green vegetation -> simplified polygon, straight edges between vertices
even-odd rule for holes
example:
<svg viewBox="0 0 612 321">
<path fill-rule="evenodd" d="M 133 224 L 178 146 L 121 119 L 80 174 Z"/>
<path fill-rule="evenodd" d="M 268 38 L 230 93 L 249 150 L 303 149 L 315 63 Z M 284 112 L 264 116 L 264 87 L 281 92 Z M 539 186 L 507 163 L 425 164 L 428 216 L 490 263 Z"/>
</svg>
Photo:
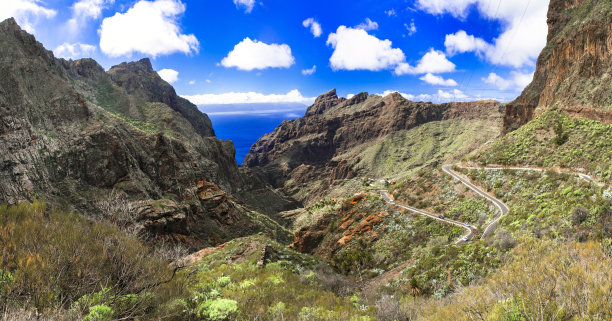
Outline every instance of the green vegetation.
<svg viewBox="0 0 612 321">
<path fill-rule="evenodd" d="M 419 171 L 415 177 L 403 180 L 390 187 L 389 191 L 394 195 L 395 199 L 404 204 L 452 219 L 472 224 L 480 229 L 498 215 L 498 211 L 490 202 L 474 193 L 457 180 L 442 171 L 438 168 L 431 170 L 425 170 Z M 453 235 L 459 236 L 463 231 Z"/>
<path fill-rule="evenodd" d="M 495 137 L 499 131 L 496 120 L 469 120 L 451 119 L 442 121 L 428 122 L 412 129 L 393 133 L 373 145 L 366 148 L 359 156 L 360 161 L 355 167 L 366 169 L 376 176 L 408 176 L 426 167 L 434 167 L 442 160 L 452 157 L 459 158 L 485 143 L 491 137 Z"/>
<path fill-rule="evenodd" d="M 580 118 L 571 118 L 563 111 L 556 109 L 548 109 L 533 120 L 515 131 L 496 141 L 474 158 L 483 164 L 505 164 L 510 165 L 525 164 L 542 167 L 584 168 L 604 181 L 610 180 L 612 171 L 612 125 L 605 125 L 599 122 Z"/>
<path fill-rule="evenodd" d="M 261 235 L 232 240 L 191 266 L 176 270 L 162 257 L 160 252 L 144 246 L 136 238 L 129 236 L 110 224 L 89 221 L 78 215 L 47 209 L 43 203 L 23 204 L 0 207 L 0 309 L 9 319 L 32 318 L 34 310 L 49 318 L 57 320 L 74 320 L 102 321 L 119 319 L 234 320 L 272 319 L 279 320 L 373 320 L 375 308 L 362 305 L 357 306 L 339 280 L 332 277 L 328 269 L 321 269 L 317 259 L 294 251 Z M 264 247 L 271 249 L 263 267 L 258 265 Z"/>
<path fill-rule="evenodd" d="M 610 219 L 612 212 L 612 198 L 608 190 L 587 182 L 574 175 L 564 174 L 553 172 L 531 172 L 507 170 L 503 171 L 479 170 L 474 170 L 466 172 L 471 179 L 481 184 L 500 198 L 511 208 L 510 212 L 499 221 L 501 226 L 516 235 L 526 235 L 547 236 L 554 238 L 586 240 L 586 239 L 600 239 L 612 236 L 612 227 Z"/>
<path fill-rule="evenodd" d="M 511 252 L 511 260 L 500 267 L 498 271 L 483 280 L 481 284 L 465 288 L 461 293 L 443 300 L 408 300 L 404 309 L 419 316 L 418 320 L 591 320 L 609 320 L 612 316 L 610 305 L 612 298 L 612 281 L 610 277 L 612 259 L 601 243 L 590 242 L 582 243 L 560 243 L 556 241 L 529 238 Z"/>
<path fill-rule="evenodd" d="M 414 251 L 415 262 L 404 270 L 399 278 L 388 287 L 389 290 L 398 289 L 407 294 L 430 296 L 441 298 L 453 292 L 458 288 L 470 285 L 488 274 L 500 265 L 500 249 L 492 246 L 488 247 L 481 241 L 473 241 L 460 246 L 447 246 L 446 239 L 437 238 L 430 240 L 426 246 Z"/>
<path fill-rule="evenodd" d="M 109 223 L 92 223 L 77 215 L 55 210 L 47 210 L 43 203 L 22 203 L 14 206 L 0 206 L 0 256 L 0 269 L 2 277 L 0 284 L 0 310 L 18 308 L 31 308 L 40 311 L 65 311 L 65 315 L 82 316 L 89 320 L 107 320 L 110 315 L 118 318 L 143 316 L 152 312 L 157 302 L 164 299 L 161 293 L 153 294 L 160 286 L 173 278 L 173 274 L 165 262 L 133 238 L 123 233 Z"/>
</svg>

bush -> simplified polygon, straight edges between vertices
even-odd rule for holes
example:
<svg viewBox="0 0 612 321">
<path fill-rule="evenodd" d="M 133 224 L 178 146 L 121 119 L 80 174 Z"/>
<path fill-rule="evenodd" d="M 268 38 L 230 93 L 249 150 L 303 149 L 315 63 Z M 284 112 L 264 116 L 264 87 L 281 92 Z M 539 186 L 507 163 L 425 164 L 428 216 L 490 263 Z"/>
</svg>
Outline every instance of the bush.
<svg viewBox="0 0 612 321">
<path fill-rule="evenodd" d="M 89 314 L 82 320 L 85 321 L 107 321 L 113 318 L 114 313 L 113 311 L 109 306 L 101 304 L 103 305 L 98 305 L 92 306 L 89 310 Z"/>
<path fill-rule="evenodd" d="M 233 300 L 219 298 L 219 299 L 208 300 L 199 305 L 197 309 L 197 315 L 200 317 L 204 317 L 210 320 L 224 320 L 237 313 L 238 309 L 237 302 Z"/>
<path fill-rule="evenodd" d="M 93 311 L 103 312 L 105 305 L 114 310 L 114 317 L 123 318 L 142 316 L 154 310 L 157 298 L 151 293 L 165 282 L 171 280 L 173 275 L 166 262 L 157 258 L 150 249 L 112 224 L 99 222 L 92 222 L 79 215 L 56 210 L 47 210 L 43 203 L 23 203 L 12 206 L 0 206 L 0 276 L 0 311 L 12 306 L 35 309 L 41 313 L 74 305 L 75 313 L 82 316 L 96 306 Z"/>
</svg>

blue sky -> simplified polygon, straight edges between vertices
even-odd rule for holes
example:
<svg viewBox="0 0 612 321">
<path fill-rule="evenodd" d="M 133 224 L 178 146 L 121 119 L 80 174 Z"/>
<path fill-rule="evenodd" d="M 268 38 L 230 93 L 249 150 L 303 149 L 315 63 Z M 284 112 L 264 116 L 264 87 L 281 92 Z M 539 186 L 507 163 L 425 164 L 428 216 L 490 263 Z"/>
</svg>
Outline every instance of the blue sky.
<svg viewBox="0 0 612 321">
<path fill-rule="evenodd" d="M 411 100 L 442 102 L 491 98 L 506 101 L 515 98 L 531 79 L 537 56 L 545 44 L 547 0 L 375 0 L 296 1 L 276 0 L 208 0 L 190 1 L 168 0 L 143 1 L 100 0 L 11 0 L 0 3 L 0 19 L 15 16 L 18 22 L 58 56 L 69 58 L 93 57 L 107 69 L 121 62 L 150 57 L 155 68 L 178 92 L 211 113 L 252 113 L 259 108 L 271 111 L 299 110 L 320 94 L 334 87 L 342 97 L 364 91 L 377 95 L 397 90 Z M 245 109 L 243 103 L 262 103 Z"/>
</svg>

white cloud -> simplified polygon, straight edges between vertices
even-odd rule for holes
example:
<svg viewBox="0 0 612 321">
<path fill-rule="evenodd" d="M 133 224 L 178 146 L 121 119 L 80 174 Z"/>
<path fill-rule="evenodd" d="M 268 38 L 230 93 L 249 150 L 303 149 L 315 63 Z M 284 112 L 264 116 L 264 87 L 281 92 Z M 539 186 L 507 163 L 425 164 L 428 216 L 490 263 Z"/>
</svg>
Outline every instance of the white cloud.
<svg viewBox="0 0 612 321">
<path fill-rule="evenodd" d="M 446 49 L 447 54 L 452 55 L 450 56 L 460 53 L 471 52 L 475 52 L 480 54 L 486 51 L 490 46 L 487 42 L 480 38 L 475 37 L 472 35 L 468 35 L 465 31 L 461 30 L 453 34 L 447 34 L 444 42 Z"/>
<path fill-rule="evenodd" d="M 511 74 L 513 78 L 515 85 L 516 83 L 517 88 L 522 89 L 524 88 L 531 83 L 533 79 L 534 73 L 522 73 L 520 72 L 512 71 Z"/>
<path fill-rule="evenodd" d="M 96 19 L 100 17 L 104 8 L 106 8 L 106 5 L 114 3 L 114 0 L 79 0 L 73 4 L 71 8 L 73 13 L 72 18 L 68 20 L 68 26 L 70 31 L 74 33 L 78 31 L 83 23 L 85 23 L 86 19 L 91 18 Z"/>
<path fill-rule="evenodd" d="M 255 0 L 233 0 L 233 1 L 237 8 L 244 8 L 245 12 L 246 13 L 250 13 L 254 7 L 255 3 Z"/>
<path fill-rule="evenodd" d="M 443 77 L 434 75 L 430 73 L 428 73 L 418 79 L 422 80 L 427 83 L 432 85 L 449 86 L 457 86 L 457 84 L 455 80 L 451 79 L 444 79 Z"/>
<path fill-rule="evenodd" d="M 381 40 L 374 36 L 368 34 L 365 30 L 361 29 L 350 28 L 345 26 L 340 26 L 335 33 L 330 34 L 326 43 L 335 49 L 329 60 L 333 70 L 370 70 L 375 71 L 392 68 L 405 60 L 405 56 L 401 49 L 393 48 L 391 40 Z"/>
<path fill-rule="evenodd" d="M 373 30 L 377 30 L 379 26 L 378 27 L 378 23 L 373 21 L 369 18 L 365 18 L 365 21 L 354 28 L 359 29 L 361 29 L 367 31 Z"/>
<path fill-rule="evenodd" d="M 387 90 L 382 93 L 377 95 L 384 97 L 392 93 L 397 92 L 406 99 L 417 102 L 425 102 L 442 103 L 456 101 L 470 101 L 475 99 L 477 97 L 470 97 L 461 91 L 462 90 L 454 89 L 452 91 L 448 91 L 440 90 L 433 94 L 423 94 L 415 95 L 404 93 L 394 90 Z"/>
<path fill-rule="evenodd" d="M 175 82 L 179 79 L 178 76 L 179 72 L 175 70 L 171 69 L 162 69 L 157 72 L 160 77 L 167 82 L 171 84 Z"/>
<path fill-rule="evenodd" d="M 548 30 L 546 19 L 549 1 L 545 0 L 538 1 L 524 0 L 509 1 L 489 0 L 417 0 L 417 6 L 421 9 L 432 14 L 450 14 L 457 18 L 464 19 L 472 8 L 476 8 L 485 19 L 501 20 L 503 31 L 488 47 L 485 53 L 486 60 L 494 64 L 518 67 L 525 65 L 533 65 L 545 43 Z"/>
<path fill-rule="evenodd" d="M 189 85 L 193 85 L 197 82 L 194 80 L 192 80 L 188 82 Z"/>
<path fill-rule="evenodd" d="M 117 13 L 113 16 L 104 19 L 99 31 L 100 37 L 100 48 L 106 54 L 112 57 L 127 55 L 137 52 L 150 55 L 154 57 L 179 52 L 187 54 L 198 52 L 199 42 L 193 34 L 181 34 L 177 19 L 185 10 L 185 5 L 177 0 L 157 0 L 152 2 L 143 0 L 138 2 L 125 13 Z"/>
<path fill-rule="evenodd" d="M 413 34 L 417 31 L 416 27 L 413 20 L 412 22 L 411 20 L 410 24 L 404 23 L 404 25 L 406 29 L 408 32 L 408 36 L 414 35 Z"/>
<path fill-rule="evenodd" d="M 510 72 L 510 78 L 506 79 L 500 76 L 493 72 L 488 75 L 487 77 L 483 77 L 481 80 L 485 83 L 493 85 L 500 90 L 504 90 L 510 88 L 517 90 L 521 90 L 527 86 L 531 82 L 533 77 L 533 73 L 523 73 L 515 71 Z"/>
<path fill-rule="evenodd" d="M 392 8 L 392 9 L 384 11 L 385 14 L 390 17 L 392 16 L 396 16 L 397 14 L 395 10 L 395 9 Z"/>
<path fill-rule="evenodd" d="M 431 48 L 419 61 L 415 67 L 411 66 L 407 63 L 404 62 L 399 64 L 394 71 L 396 75 L 413 74 L 436 73 L 440 73 L 451 72 L 455 70 L 455 64 L 448 60 L 443 52 Z"/>
<path fill-rule="evenodd" d="M 417 7 L 429 13 L 434 14 L 443 14 L 447 13 L 452 15 L 456 17 L 465 18 L 468 14 L 467 10 L 469 6 L 479 1 L 477 0 L 417 0 L 416 3 Z"/>
<path fill-rule="evenodd" d="M 224 67 L 236 67 L 237 69 L 249 71 L 255 69 L 278 68 L 287 68 L 294 64 L 295 60 L 291 52 L 291 48 L 286 44 L 268 44 L 255 40 L 254 41 L 247 37 L 235 46 L 221 62 Z"/>
<path fill-rule="evenodd" d="M 63 43 L 63 44 L 57 47 L 53 51 L 55 56 L 61 58 L 70 59 L 74 59 L 86 57 L 90 57 L 95 52 L 96 48 L 95 46 L 87 44 L 77 43 L 71 44 L 67 43 Z"/>
<path fill-rule="evenodd" d="M 18 24 L 25 30 L 31 33 L 35 32 L 34 27 L 39 18 L 51 18 L 56 15 L 56 11 L 52 9 L 47 8 L 40 4 L 40 1 L 36 0 L 2 0 L 0 3 L 0 22 L 10 17 L 14 17 Z"/>
<path fill-rule="evenodd" d="M 316 97 L 304 97 L 296 88 L 285 94 L 269 94 L 269 95 L 253 92 L 233 92 L 218 94 L 214 94 L 186 95 L 182 97 L 197 105 L 235 104 L 271 103 L 298 103 L 307 105 L 313 103 Z"/>
<path fill-rule="evenodd" d="M 211 83 L 211 80 L 209 79 L 204 80 L 207 82 L 205 83 Z"/>
<path fill-rule="evenodd" d="M 311 75 L 316 72 L 316 65 L 313 65 L 313 67 L 309 69 L 305 69 L 300 72 L 304 75 Z"/>
<path fill-rule="evenodd" d="M 90 17 L 95 19 L 99 18 L 106 4 L 110 4 L 114 3 L 114 0 L 81 0 L 74 3 L 72 7 L 73 12 L 75 17 Z"/>
<path fill-rule="evenodd" d="M 313 35 L 315 38 L 320 36 L 322 33 L 322 28 L 320 24 L 313 18 L 308 18 L 302 22 L 303 27 L 309 28 L 310 26 L 310 31 Z"/>
</svg>

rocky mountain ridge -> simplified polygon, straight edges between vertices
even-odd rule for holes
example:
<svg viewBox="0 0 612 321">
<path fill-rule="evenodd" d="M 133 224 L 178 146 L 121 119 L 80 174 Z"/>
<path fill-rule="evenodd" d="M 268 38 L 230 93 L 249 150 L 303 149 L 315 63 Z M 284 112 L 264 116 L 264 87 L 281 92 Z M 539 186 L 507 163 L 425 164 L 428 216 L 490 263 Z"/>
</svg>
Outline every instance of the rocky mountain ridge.
<svg viewBox="0 0 612 321">
<path fill-rule="evenodd" d="M 136 206 L 144 214 L 133 218 L 133 223 L 152 227 L 149 231 L 179 240 L 189 239 L 191 244 L 209 245 L 251 232 L 265 230 L 260 219 L 247 216 L 252 210 L 230 194 L 244 191 L 245 184 L 267 187 L 241 174 L 234 158 L 235 152 L 232 142 L 216 139 L 209 119 L 192 104 L 177 96 L 173 88 L 159 77 L 147 59 L 115 66 L 108 73 L 92 59 L 70 60 L 57 59 L 29 34 L 21 29 L 12 18 L 0 23 L 0 151 L 0 203 L 14 203 L 25 200 L 42 199 L 56 206 L 72 208 L 89 215 L 110 215 L 119 220 Z M 199 182 L 208 182 L 228 196 L 221 200 L 224 205 L 208 206 L 209 197 L 192 197 L 190 192 Z M 174 224 L 175 221 L 192 221 L 188 224 Z M 122 206 L 108 206 L 109 200 Z M 274 193 L 261 192 L 267 196 L 276 197 Z M 187 227 L 198 225 L 198 232 Z M 101 208 L 111 209 L 113 214 Z"/>
<path fill-rule="evenodd" d="M 547 108 L 556 107 L 566 110 L 568 113 L 612 124 L 612 89 L 609 85 L 612 80 L 612 12 L 608 1 L 584 0 L 551 0 L 548 13 L 548 23 L 549 29 L 546 46 L 539 55 L 533 80 L 524 90 L 518 98 L 506 106 L 501 133 L 506 133 L 514 130 L 526 123 Z"/>
<path fill-rule="evenodd" d="M 405 99 L 397 92 L 384 97 L 362 93 L 356 95 L 349 99 L 338 97 L 334 89 L 317 98 L 314 104 L 307 109 L 304 117 L 282 123 L 274 131 L 263 136 L 254 144 L 245 159 L 245 166 L 258 170 L 272 186 L 283 189 L 286 193 L 301 200 L 314 199 L 314 195 L 320 195 L 336 182 L 362 175 L 375 174 L 366 168 L 358 169 L 357 165 L 361 160 L 360 153 L 373 144 L 393 141 L 392 136 L 399 132 L 410 130 L 424 124 L 452 120 L 464 120 L 468 122 L 475 120 L 486 120 L 492 127 L 501 117 L 501 105 L 493 101 L 481 101 L 466 103 L 449 103 L 436 105 L 430 103 L 412 102 Z M 297 195 L 303 192 L 302 186 L 313 186 L 322 181 L 322 186 L 308 193 L 307 197 Z"/>
</svg>

